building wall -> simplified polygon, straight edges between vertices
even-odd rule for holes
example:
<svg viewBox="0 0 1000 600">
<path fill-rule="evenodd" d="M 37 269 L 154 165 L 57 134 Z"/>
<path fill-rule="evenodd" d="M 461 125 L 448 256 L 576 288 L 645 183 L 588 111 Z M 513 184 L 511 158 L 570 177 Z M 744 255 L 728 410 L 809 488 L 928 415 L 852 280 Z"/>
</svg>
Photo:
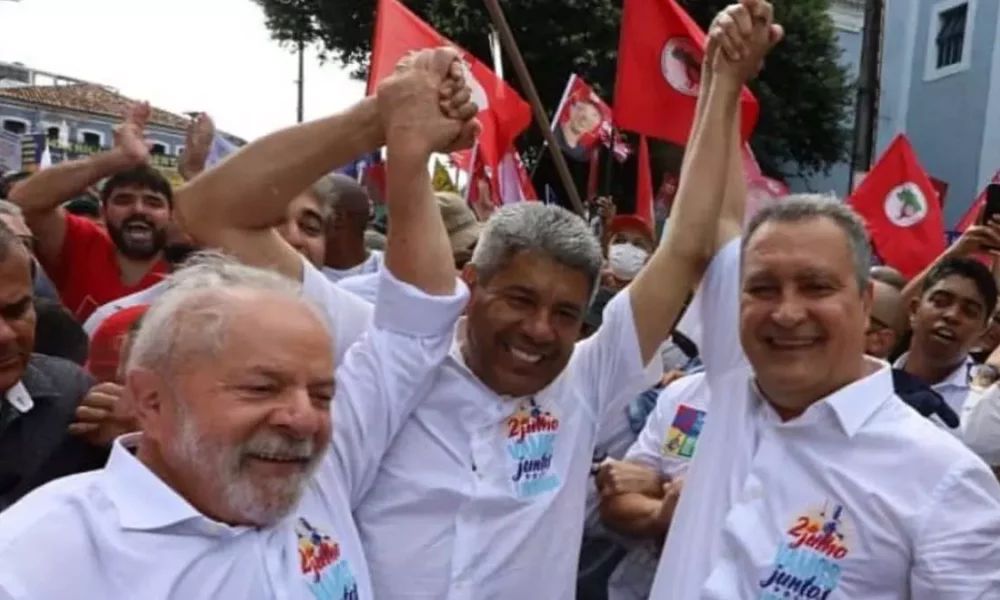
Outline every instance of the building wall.
<svg viewBox="0 0 1000 600">
<path fill-rule="evenodd" d="M 49 127 L 59 127 L 64 120 L 69 128 L 69 139 L 74 142 L 81 142 L 81 132 L 85 130 L 101 134 L 104 148 L 110 146 L 113 141 L 113 128 L 118 123 L 115 119 L 75 112 L 51 110 L 43 107 L 33 107 L 0 99 L 0 123 L 4 118 L 11 117 L 27 121 L 31 124 L 30 132 L 42 133 Z M 151 125 L 147 128 L 146 136 L 150 141 L 162 144 L 166 147 L 166 155 L 175 155 L 184 143 L 184 132 Z"/>
<path fill-rule="evenodd" d="M 919 10 L 911 70 L 911 83 L 904 129 L 928 175 L 948 183 L 944 212 L 946 227 L 951 227 L 959 220 L 974 200 L 980 188 L 979 169 L 986 117 L 998 6 L 996 0 L 968 0 L 970 9 L 966 29 L 965 44 L 970 46 L 971 55 L 967 67 L 937 78 L 927 63 L 936 57 L 935 39 L 938 19 L 935 8 L 941 8 L 941 0 L 920 0 L 912 5 Z M 950 5 L 954 0 L 944 0 Z"/>
</svg>

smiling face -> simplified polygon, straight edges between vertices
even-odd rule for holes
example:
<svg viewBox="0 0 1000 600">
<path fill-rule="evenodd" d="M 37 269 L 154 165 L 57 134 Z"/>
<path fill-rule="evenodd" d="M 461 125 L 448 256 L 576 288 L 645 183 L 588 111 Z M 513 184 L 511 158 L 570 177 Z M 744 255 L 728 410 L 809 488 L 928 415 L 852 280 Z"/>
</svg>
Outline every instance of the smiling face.
<svg viewBox="0 0 1000 600">
<path fill-rule="evenodd" d="M 474 264 L 467 265 L 463 274 L 472 291 L 467 313 L 467 359 L 472 370 L 497 394 L 519 397 L 528 396 L 541 390 L 554 380 L 567 364 L 580 331 L 590 294 L 590 283 L 585 273 L 560 264 L 541 253 L 533 251 L 520 251 L 497 273 L 487 281 L 479 281 Z"/>
<path fill-rule="evenodd" d="M 972 280 L 956 274 L 942 278 L 929 288 L 911 305 L 910 322 L 913 333 L 912 348 L 925 356 L 930 364 L 939 367 L 948 367 L 960 364 L 987 327 L 987 315 L 986 301 Z"/>
<path fill-rule="evenodd" d="M 331 401 L 334 391 L 332 343 L 321 320 L 299 300 L 267 292 L 233 291 L 219 332 L 220 344 L 213 352 L 197 352 L 194 346 L 176 345 L 182 361 L 169 378 L 144 370 L 129 373 L 128 386 L 137 407 L 144 434 L 143 443 L 155 449 L 162 477 L 202 512 L 226 523 L 268 525 L 291 511 L 329 444 L 331 428 Z M 203 329 L 203 323 L 191 321 L 177 330 Z"/>
<path fill-rule="evenodd" d="M 742 344 L 762 390 L 783 417 L 791 418 L 805 410 L 812 403 L 859 378 L 863 370 L 863 356 L 871 295 L 870 286 L 859 291 L 851 248 L 843 230 L 829 218 L 817 217 L 794 222 L 767 222 L 753 233 L 743 254 L 740 333 Z"/>
<path fill-rule="evenodd" d="M 167 229 L 171 221 L 170 201 L 163 192 L 137 184 L 128 184 L 116 187 L 107 194 L 103 207 L 107 230 L 117 249 L 124 257 L 135 260 L 148 260 L 157 256 L 166 243 Z"/>
<path fill-rule="evenodd" d="M 13 239 L 5 257 L 0 263 L 0 391 L 9 390 L 21 379 L 31 357 L 34 346 L 36 318 L 34 307 L 31 271 L 31 259 L 28 251 Z"/>
</svg>

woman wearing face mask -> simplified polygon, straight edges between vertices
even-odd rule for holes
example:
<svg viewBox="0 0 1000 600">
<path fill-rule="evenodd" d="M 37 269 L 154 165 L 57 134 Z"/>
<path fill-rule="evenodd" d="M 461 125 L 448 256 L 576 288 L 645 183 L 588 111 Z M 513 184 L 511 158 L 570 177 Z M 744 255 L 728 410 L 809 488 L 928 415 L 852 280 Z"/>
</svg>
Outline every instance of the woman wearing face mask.
<svg viewBox="0 0 1000 600">
<path fill-rule="evenodd" d="M 612 219 L 609 229 L 609 244 L 607 249 L 608 269 L 605 279 L 605 285 L 617 290 L 621 289 L 634 279 L 650 257 L 655 247 L 652 226 L 636 215 L 618 215 Z"/>
</svg>

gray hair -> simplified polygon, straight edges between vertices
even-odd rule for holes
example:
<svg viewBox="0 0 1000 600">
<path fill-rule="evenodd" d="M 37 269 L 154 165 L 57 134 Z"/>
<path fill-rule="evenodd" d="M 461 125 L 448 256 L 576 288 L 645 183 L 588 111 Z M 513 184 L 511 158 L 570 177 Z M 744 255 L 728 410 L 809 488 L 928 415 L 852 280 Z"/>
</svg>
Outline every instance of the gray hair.
<svg viewBox="0 0 1000 600">
<path fill-rule="evenodd" d="M 222 336 L 230 314 L 235 293 L 244 291 L 273 293 L 295 300 L 310 308 L 329 330 L 326 318 L 320 310 L 302 297 L 300 284 L 277 273 L 244 265 L 222 254 L 211 252 L 202 252 L 195 255 L 166 280 L 166 290 L 152 304 L 143 317 L 141 326 L 134 336 L 125 372 L 138 368 L 144 368 L 166 373 L 173 373 L 179 363 L 219 352 L 224 342 Z"/>
<path fill-rule="evenodd" d="M 534 202 L 522 202 L 506 205 L 495 211 L 483 228 L 470 262 L 475 268 L 480 279 L 485 282 L 502 270 L 519 251 L 528 250 L 541 252 L 559 264 L 584 273 L 590 286 L 591 295 L 595 293 L 599 284 L 602 265 L 602 257 L 600 243 L 586 222 L 579 216 L 561 207 Z"/>
<path fill-rule="evenodd" d="M 20 206 L 7 200 L 0 200 L 0 214 L 19 218 L 23 218 L 23 211 Z"/>
<path fill-rule="evenodd" d="M 763 208 L 754 215 L 747 226 L 743 236 L 741 251 L 745 251 L 753 235 L 766 223 L 796 223 L 819 219 L 827 219 L 843 231 L 851 252 L 856 280 L 860 291 L 866 289 L 870 277 L 869 273 L 872 255 L 865 223 L 859 215 L 833 195 L 809 194 L 794 194 Z"/>
</svg>

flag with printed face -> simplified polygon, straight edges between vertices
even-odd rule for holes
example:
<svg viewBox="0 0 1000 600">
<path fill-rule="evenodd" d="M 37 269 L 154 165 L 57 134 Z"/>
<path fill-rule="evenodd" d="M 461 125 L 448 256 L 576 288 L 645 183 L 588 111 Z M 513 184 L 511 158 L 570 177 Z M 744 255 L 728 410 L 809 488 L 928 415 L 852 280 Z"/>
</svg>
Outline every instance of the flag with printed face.
<svg viewBox="0 0 1000 600">
<path fill-rule="evenodd" d="M 466 82 L 472 90 L 472 99 L 480 109 L 479 118 L 483 126 L 479 141 L 483 158 L 489 168 L 496 169 L 500 159 L 516 138 L 531 122 L 531 108 L 514 90 L 485 65 L 468 52 L 459 48 L 418 17 L 397 0 L 379 0 L 378 5 L 368 87 L 368 94 L 373 93 L 378 83 L 393 73 L 398 62 L 413 51 L 446 46 L 455 47 L 462 56 Z"/>
<path fill-rule="evenodd" d="M 941 208 L 936 196 L 936 191 L 905 136 L 901 134 L 895 138 L 848 200 L 854 210 L 864 218 L 874 247 L 884 263 L 895 268 L 908 278 L 913 278 L 934 261 L 945 249 L 945 238 Z"/>
<path fill-rule="evenodd" d="M 612 109 L 604 102 L 582 78 L 572 73 L 552 122 L 552 131 L 557 142 L 565 155 L 579 162 L 586 162 L 593 154 L 593 150 L 599 143 L 612 149 L 616 159 L 622 162 L 630 155 L 631 150 L 614 128 Z"/>
<path fill-rule="evenodd" d="M 673 0 L 625 0 L 620 36 L 615 94 L 615 122 L 621 129 L 633 131 L 683 146 L 687 144 L 696 111 L 697 98 L 700 90 L 701 66 L 704 53 L 706 36 L 688 14 Z M 759 112 L 758 102 L 744 86 L 740 103 L 740 123 L 743 140 L 748 139 L 756 124 Z"/>
</svg>

